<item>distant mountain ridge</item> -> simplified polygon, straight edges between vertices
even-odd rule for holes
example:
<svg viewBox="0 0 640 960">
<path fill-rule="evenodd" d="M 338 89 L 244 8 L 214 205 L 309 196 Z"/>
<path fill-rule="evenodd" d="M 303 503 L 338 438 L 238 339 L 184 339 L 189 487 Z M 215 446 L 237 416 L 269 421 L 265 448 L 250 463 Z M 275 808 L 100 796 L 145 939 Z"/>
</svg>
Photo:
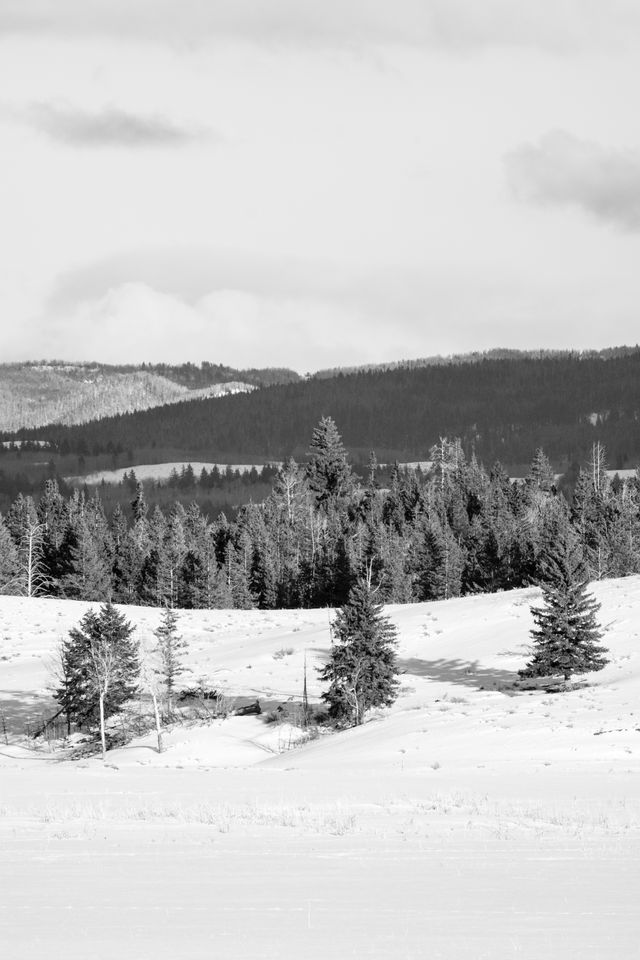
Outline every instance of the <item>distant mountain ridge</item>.
<svg viewBox="0 0 640 960">
<path fill-rule="evenodd" d="M 284 460 L 288 455 L 304 458 L 313 429 L 323 415 L 333 417 L 351 454 L 361 463 L 373 448 L 382 462 L 425 460 L 440 436 L 460 437 L 467 455 L 474 453 L 489 466 L 498 459 L 511 471 L 527 464 L 538 447 L 543 447 L 558 469 L 587 460 L 593 441 L 605 443 L 611 468 L 634 467 L 640 460 L 640 348 L 623 348 L 581 354 L 565 352 L 498 358 L 484 355 L 470 361 L 368 370 L 277 385 L 255 393 L 169 404 L 126 416 L 114 416 L 76 427 L 52 427 L 20 432 L 24 438 L 49 440 L 62 455 L 104 454 L 119 447 L 133 452 L 172 451 L 166 459 L 174 460 L 182 450 L 189 459 L 239 463 Z"/>
<path fill-rule="evenodd" d="M 42 361 L 0 365 L 0 430 L 7 431 L 42 427 L 50 424 L 75 425 L 118 415 L 129 414 L 172 403 L 208 397 L 218 397 L 234 393 L 249 392 L 257 387 L 282 382 L 294 382 L 299 376 L 292 371 L 267 369 L 243 371 L 210 363 L 177 365 L 115 365 Z"/>
<path fill-rule="evenodd" d="M 333 368 L 326 368 L 315 372 L 312 376 L 319 379 L 325 379 L 341 375 L 366 372 L 406 369 L 410 370 L 433 366 L 442 366 L 478 363 L 488 360 L 516 360 L 561 358 L 565 357 L 611 359 L 611 358 L 627 356 L 637 351 L 640 347 L 636 345 L 583 351 L 554 349 L 539 349 L 523 350 L 508 348 L 496 348 L 483 351 L 474 351 L 466 353 L 445 355 L 433 355 L 428 357 Z"/>
</svg>

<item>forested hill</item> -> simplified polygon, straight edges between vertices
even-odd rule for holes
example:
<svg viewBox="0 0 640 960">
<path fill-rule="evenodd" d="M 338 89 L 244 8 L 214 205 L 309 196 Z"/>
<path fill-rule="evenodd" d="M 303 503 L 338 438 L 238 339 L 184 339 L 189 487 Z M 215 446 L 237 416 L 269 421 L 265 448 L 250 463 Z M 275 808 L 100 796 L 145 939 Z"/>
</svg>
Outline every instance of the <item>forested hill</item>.
<svg viewBox="0 0 640 960">
<path fill-rule="evenodd" d="M 485 359 L 431 366 L 367 371 L 270 387 L 247 394 L 179 403 L 74 427 L 51 427 L 19 433 L 21 437 L 51 440 L 61 452 L 94 454 L 114 449 L 167 448 L 201 451 L 203 460 L 258 458 L 281 460 L 290 455 L 303 456 L 313 429 L 322 416 L 333 417 L 350 452 L 360 460 L 372 448 L 381 460 L 422 460 L 440 436 L 460 437 L 467 453 L 474 451 L 485 464 L 498 459 L 507 467 L 529 463 L 532 451 L 541 446 L 558 467 L 586 459 L 595 439 L 605 443 L 611 467 L 635 466 L 640 460 L 640 351 L 639 347 L 620 355 L 567 355 Z"/>
<path fill-rule="evenodd" d="M 566 357 L 568 352 L 561 350 L 540 349 L 534 350 L 520 350 L 509 348 L 496 348 L 486 351 L 476 351 L 463 354 L 455 354 L 446 356 L 438 355 L 414 359 L 353 366 L 349 367 L 320 369 L 312 375 L 317 378 L 326 378 L 349 373 L 390 370 L 400 368 L 414 369 L 419 367 L 475 363 L 491 359 L 499 360 L 506 359 L 545 359 Z M 589 355 L 603 359 L 630 355 L 636 351 L 638 347 L 621 346 L 595 351 L 583 352 L 583 356 Z"/>
<path fill-rule="evenodd" d="M 48 423 L 73 424 L 84 423 L 97 419 L 142 410 L 199 396 L 215 396 L 251 390 L 256 387 L 296 381 L 300 377 L 295 372 L 283 369 L 241 370 L 205 362 L 199 365 L 189 363 L 173 366 L 165 364 L 116 366 L 94 363 L 39 362 L 29 363 L 0 364 L 0 430 L 40 427 Z"/>
</svg>

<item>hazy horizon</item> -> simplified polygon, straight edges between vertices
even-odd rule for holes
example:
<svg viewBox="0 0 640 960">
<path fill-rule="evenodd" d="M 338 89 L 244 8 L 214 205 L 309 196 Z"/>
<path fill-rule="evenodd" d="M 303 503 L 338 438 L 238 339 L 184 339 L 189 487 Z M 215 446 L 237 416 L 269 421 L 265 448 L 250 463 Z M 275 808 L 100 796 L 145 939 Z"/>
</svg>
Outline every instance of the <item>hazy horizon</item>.
<svg viewBox="0 0 640 960">
<path fill-rule="evenodd" d="M 614 344 L 599 348 L 558 348 L 539 346 L 528 348 L 516 348 L 496 346 L 481 350 L 457 351 L 453 353 L 422 356 L 391 358 L 373 363 L 369 361 L 358 363 L 340 364 L 303 370 L 284 364 L 258 366 L 256 369 L 262 369 L 267 366 L 276 366 L 292 370 L 301 376 L 318 374 L 333 369 L 350 370 L 371 367 L 398 366 L 469 358 L 480 355 L 489 356 L 505 352 L 516 354 L 538 354 L 542 355 L 575 353 L 580 354 L 599 353 L 611 351 L 640 350 L 640 344 Z M 162 358 L 156 361 L 144 360 L 135 363 L 129 359 L 106 361 L 96 357 L 82 357 L 32 356 L 16 360 L 0 361 L 0 365 L 18 366 L 22 364 L 39 365 L 67 364 L 81 366 L 97 366 L 114 367 L 129 366 L 138 367 L 144 364 L 151 366 L 162 365 L 173 367 L 180 366 L 184 363 L 192 363 L 200 368 L 204 362 L 237 370 L 250 369 L 240 366 L 227 358 L 215 359 L 204 357 L 193 360 L 180 361 L 170 358 Z"/>
</svg>

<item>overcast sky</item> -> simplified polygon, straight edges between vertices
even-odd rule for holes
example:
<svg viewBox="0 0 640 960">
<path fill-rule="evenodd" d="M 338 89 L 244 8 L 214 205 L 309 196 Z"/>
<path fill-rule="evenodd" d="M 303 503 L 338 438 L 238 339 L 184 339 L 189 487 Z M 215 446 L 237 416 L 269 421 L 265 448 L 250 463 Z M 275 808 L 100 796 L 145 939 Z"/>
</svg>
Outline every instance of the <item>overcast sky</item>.
<svg viewBox="0 0 640 960">
<path fill-rule="evenodd" d="M 640 341 L 640 4 L 635 0 L 258 0 L 0 0 L 0 359 L 93 359 L 107 362 L 208 360 L 236 366 L 290 365 L 302 372 L 325 366 L 400 359 L 497 347 L 600 347 Z"/>
</svg>

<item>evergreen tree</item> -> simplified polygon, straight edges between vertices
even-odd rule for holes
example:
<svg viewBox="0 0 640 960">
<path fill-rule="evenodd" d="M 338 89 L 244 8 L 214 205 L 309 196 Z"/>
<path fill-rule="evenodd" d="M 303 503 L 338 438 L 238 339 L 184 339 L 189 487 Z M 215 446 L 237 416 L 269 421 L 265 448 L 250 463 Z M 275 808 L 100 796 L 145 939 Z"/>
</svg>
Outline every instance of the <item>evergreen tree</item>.
<svg viewBox="0 0 640 960">
<path fill-rule="evenodd" d="M 136 693 L 139 670 L 138 644 L 133 638 L 134 628 L 111 603 L 107 601 L 98 612 L 90 609 L 62 644 L 60 654 L 62 682 L 54 694 L 69 719 L 81 725 L 94 722 L 100 717 L 104 743 L 104 721 L 121 710 L 123 706 Z"/>
<path fill-rule="evenodd" d="M 448 599 L 460 595 L 464 560 L 463 553 L 448 525 L 442 525 L 434 519 L 431 523 L 427 524 L 418 551 L 418 559 L 416 572 L 420 600 Z"/>
<path fill-rule="evenodd" d="M 135 496 L 131 504 L 134 525 L 142 522 L 146 519 L 147 511 L 143 485 L 141 481 L 136 481 Z"/>
<path fill-rule="evenodd" d="M 580 545 L 576 536 L 567 524 L 559 523 L 542 559 L 542 607 L 531 609 L 536 626 L 531 632 L 533 640 L 533 657 L 521 673 L 522 677 L 541 677 L 561 674 L 567 682 L 573 674 L 601 670 L 608 662 L 605 658 L 606 650 L 596 642 L 602 637 L 596 618 L 599 605 L 586 590 L 588 582 Z"/>
<path fill-rule="evenodd" d="M 97 535 L 95 529 L 92 530 L 86 517 L 74 525 L 74 529 L 69 534 L 70 541 L 68 545 L 69 556 L 68 563 L 68 571 L 63 578 L 62 585 L 65 596 L 89 601 L 104 601 L 111 596 L 111 580 L 112 558 L 107 548 L 105 537 Z"/>
<path fill-rule="evenodd" d="M 19 573 L 20 565 L 18 550 L 12 538 L 1 514 L 0 515 L 0 594 L 12 594 L 19 593 L 20 583 Z"/>
<path fill-rule="evenodd" d="M 385 498 L 383 508 L 383 519 L 388 527 L 393 529 L 396 533 L 402 535 L 405 525 L 404 507 L 402 497 L 402 483 L 403 479 L 399 464 L 395 462 L 391 471 L 390 486 Z"/>
<path fill-rule="evenodd" d="M 311 490 L 315 493 L 318 505 L 322 507 L 344 500 L 352 491 L 354 484 L 352 472 L 347 460 L 347 454 L 334 420 L 329 417 L 323 417 L 314 431 L 309 450 L 309 460 L 307 466 L 307 476 Z"/>
<path fill-rule="evenodd" d="M 231 598 L 233 609 L 252 609 L 256 606 L 250 587 L 250 573 L 248 559 L 249 549 L 243 536 L 237 548 L 234 544 L 229 543 L 225 563 L 225 575 L 228 592 Z"/>
<path fill-rule="evenodd" d="M 50 479 L 45 482 L 44 490 L 37 507 L 38 521 L 43 530 L 42 559 L 46 577 L 53 585 L 63 578 L 65 571 L 65 561 L 63 545 L 68 531 L 68 507 L 55 479 Z"/>
<path fill-rule="evenodd" d="M 551 491 L 555 483 L 555 476 L 550 462 L 542 448 L 538 448 L 536 451 L 530 467 L 530 471 L 526 480 L 540 490 L 547 493 Z"/>
<path fill-rule="evenodd" d="M 161 623 L 154 632 L 157 642 L 157 649 L 159 661 L 158 672 L 164 683 L 167 696 L 167 713 L 171 715 L 176 686 L 178 679 L 185 671 L 184 658 L 188 648 L 188 643 L 178 633 L 177 625 L 178 619 L 173 609 L 166 607 L 163 612 Z"/>
<path fill-rule="evenodd" d="M 374 707 L 389 706 L 395 701 L 397 694 L 396 630 L 388 618 L 382 614 L 382 606 L 365 582 L 360 581 L 352 588 L 347 601 L 337 614 L 333 624 L 333 630 L 336 640 L 332 649 L 330 660 L 320 673 L 321 680 L 331 685 L 321 698 L 329 705 L 330 717 L 342 724 L 355 726 L 363 723 L 367 711 Z"/>
<path fill-rule="evenodd" d="M 409 572 L 408 556 L 411 551 L 411 542 L 399 535 L 393 530 L 388 530 L 381 547 L 383 564 L 383 568 L 380 579 L 382 597 L 386 603 L 410 603 L 415 600 L 413 579 Z"/>
<path fill-rule="evenodd" d="M 113 513 L 111 523 L 111 537 L 113 545 L 112 586 L 113 598 L 119 602 L 125 602 L 129 596 L 127 586 L 129 577 L 127 549 L 128 539 L 128 523 L 120 505 L 116 504 Z"/>
</svg>

